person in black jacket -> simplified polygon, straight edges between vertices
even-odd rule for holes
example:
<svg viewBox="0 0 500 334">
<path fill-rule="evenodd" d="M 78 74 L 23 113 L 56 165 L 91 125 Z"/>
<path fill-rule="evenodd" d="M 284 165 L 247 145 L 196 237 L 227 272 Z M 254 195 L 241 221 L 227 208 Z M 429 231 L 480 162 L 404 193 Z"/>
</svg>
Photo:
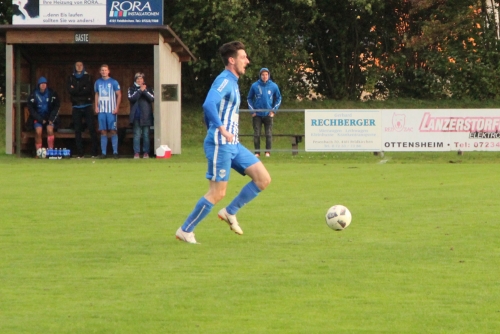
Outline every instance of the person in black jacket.
<svg viewBox="0 0 500 334">
<path fill-rule="evenodd" d="M 57 126 L 60 106 L 60 101 L 57 93 L 48 87 L 47 79 L 43 76 L 38 79 L 37 87 L 30 95 L 27 102 L 27 106 L 30 114 L 27 124 L 29 128 L 33 127 L 35 130 L 35 144 L 36 150 L 42 147 L 42 133 L 44 127 L 47 131 L 47 136 L 48 148 L 54 148 L 54 130 Z"/>
<path fill-rule="evenodd" d="M 82 135 L 83 127 L 82 118 L 84 118 L 90 134 L 92 147 L 91 155 L 94 157 L 98 155 L 98 145 L 95 124 L 95 118 L 92 105 L 93 91 L 93 81 L 91 76 L 85 70 L 84 64 L 80 61 L 77 61 L 74 66 L 74 72 L 69 77 L 67 88 L 71 97 L 73 122 L 74 126 L 76 146 L 78 158 L 84 158 L 84 152 L 82 140 Z"/>
<path fill-rule="evenodd" d="M 144 81 L 144 73 L 139 72 L 134 75 L 134 82 L 128 91 L 128 98 L 130 102 L 130 116 L 129 120 L 133 127 L 134 134 L 133 141 L 134 157 L 135 159 L 140 158 L 140 146 L 141 134 L 143 139 L 143 158 L 149 158 L 150 142 L 149 136 L 150 126 L 153 125 L 153 115 L 152 104 L 154 100 L 154 94 L 153 89 L 147 86 Z"/>
</svg>

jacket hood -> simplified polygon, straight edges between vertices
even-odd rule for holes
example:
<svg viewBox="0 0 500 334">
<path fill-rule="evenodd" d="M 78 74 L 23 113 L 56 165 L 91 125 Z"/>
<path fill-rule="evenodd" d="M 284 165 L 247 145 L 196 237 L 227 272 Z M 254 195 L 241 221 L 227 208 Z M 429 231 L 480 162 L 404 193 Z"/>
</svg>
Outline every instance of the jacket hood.
<svg viewBox="0 0 500 334">
<path fill-rule="evenodd" d="M 263 84 L 267 84 L 271 82 L 272 82 L 271 77 L 271 76 L 270 72 L 268 68 L 262 68 L 259 73 L 259 77 L 258 81 L 262 83 Z M 269 75 L 268 80 L 269 81 L 264 82 L 261 78 L 261 76 L 263 72 L 268 72 Z"/>
<path fill-rule="evenodd" d="M 43 83 L 47 83 L 48 82 L 46 78 L 42 76 L 38 79 L 37 85 L 39 88 L 39 85 Z"/>
</svg>

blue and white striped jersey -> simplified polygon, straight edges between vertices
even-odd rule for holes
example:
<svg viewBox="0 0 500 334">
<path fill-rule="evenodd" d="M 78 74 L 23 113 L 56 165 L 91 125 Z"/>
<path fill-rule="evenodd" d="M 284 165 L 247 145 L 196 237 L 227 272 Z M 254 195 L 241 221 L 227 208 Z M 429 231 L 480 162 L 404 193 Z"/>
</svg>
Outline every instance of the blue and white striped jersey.
<svg viewBox="0 0 500 334">
<path fill-rule="evenodd" d="M 117 103 L 116 96 L 116 92 L 120 90 L 120 86 L 118 82 L 113 78 L 109 77 L 109 78 L 105 80 L 101 78 L 96 81 L 94 87 L 95 92 L 99 94 L 98 104 L 99 112 L 112 113 L 116 107 Z"/>
<path fill-rule="evenodd" d="M 214 81 L 203 105 L 204 117 L 208 128 L 207 139 L 214 142 L 212 144 L 236 144 L 239 142 L 238 137 L 239 115 L 239 108 L 241 100 L 238 83 L 238 79 L 230 70 L 224 70 Z M 224 124 L 225 129 L 234 135 L 233 141 L 228 143 L 217 128 Z"/>
</svg>

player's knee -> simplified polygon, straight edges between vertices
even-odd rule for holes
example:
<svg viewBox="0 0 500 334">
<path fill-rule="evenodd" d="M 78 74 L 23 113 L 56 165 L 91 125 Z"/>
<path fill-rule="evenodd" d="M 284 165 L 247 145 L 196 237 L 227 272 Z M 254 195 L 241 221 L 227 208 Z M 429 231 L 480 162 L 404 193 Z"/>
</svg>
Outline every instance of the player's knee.
<svg viewBox="0 0 500 334">
<path fill-rule="evenodd" d="M 260 190 L 263 190 L 267 188 L 271 182 L 271 178 L 269 175 L 260 179 L 256 182 L 257 185 Z"/>
<path fill-rule="evenodd" d="M 211 192 L 205 196 L 209 202 L 215 204 L 222 200 L 225 196 L 225 192 L 221 193 L 222 192 Z"/>
</svg>

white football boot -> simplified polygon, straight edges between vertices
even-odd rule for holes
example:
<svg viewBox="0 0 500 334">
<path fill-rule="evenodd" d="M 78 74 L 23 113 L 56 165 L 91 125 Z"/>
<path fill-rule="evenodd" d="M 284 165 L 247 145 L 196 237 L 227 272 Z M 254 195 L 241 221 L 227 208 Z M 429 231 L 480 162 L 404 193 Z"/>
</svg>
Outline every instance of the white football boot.
<svg viewBox="0 0 500 334">
<path fill-rule="evenodd" d="M 197 244 L 197 241 L 196 241 L 194 232 L 184 232 L 180 226 L 178 230 L 177 230 L 175 235 L 178 240 L 193 244 Z"/>
<path fill-rule="evenodd" d="M 227 212 L 225 207 L 218 212 L 218 217 L 222 220 L 223 220 L 229 225 L 231 230 L 235 232 L 237 234 L 242 235 L 243 233 L 242 229 L 240 227 L 236 218 L 236 215 L 232 215 Z"/>
</svg>

